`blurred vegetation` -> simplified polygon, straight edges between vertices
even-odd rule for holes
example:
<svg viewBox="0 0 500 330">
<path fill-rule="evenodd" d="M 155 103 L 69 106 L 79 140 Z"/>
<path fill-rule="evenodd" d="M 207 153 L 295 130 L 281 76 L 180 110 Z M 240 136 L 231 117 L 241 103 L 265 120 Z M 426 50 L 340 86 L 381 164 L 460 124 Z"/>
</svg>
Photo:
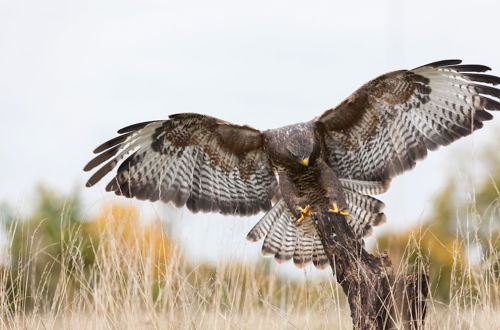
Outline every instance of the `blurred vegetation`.
<svg viewBox="0 0 500 330">
<path fill-rule="evenodd" d="M 18 215 L 6 204 L 0 205 L 0 217 L 10 234 L 10 263 L 3 269 L 0 280 L 0 295 L 5 294 L 6 300 L 2 303 L 13 313 L 52 309 L 56 306 L 68 305 L 75 300 L 93 301 L 99 288 L 110 293 L 113 300 L 126 302 L 132 291 L 142 295 L 150 303 L 169 306 L 184 305 L 187 301 L 195 306 L 204 305 L 223 311 L 242 311 L 250 306 L 261 308 L 268 305 L 281 306 L 287 302 L 296 302 L 300 305 L 323 304 L 324 308 L 331 307 L 331 294 L 326 294 L 331 288 L 329 283 L 323 282 L 308 285 L 279 278 L 269 271 L 269 259 L 264 259 L 256 265 L 232 263 L 215 266 L 206 264 L 192 265 L 187 261 L 169 238 L 160 221 L 141 219 L 138 210 L 128 204 L 115 203 L 104 205 L 95 217 L 87 217 L 83 214 L 81 201 L 77 191 L 67 195 L 61 194 L 41 185 L 37 190 L 33 208 L 29 215 L 24 217 Z"/>
<path fill-rule="evenodd" d="M 4 283 L 8 286 L 7 297 L 13 307 L 25 309 L 33 306 L 31 297 L 43 292 L 50 305 L 55 293 L 59 276 L 70 276 L 76 268 L 86 269 L 94 262 L 94 255 L 92 251 L 92 238 L 81 225 L 81 206 L 77 191 L 67 196 L 62 196 L 40 185 L 36 191 L 36 198 L 32 212 L 27 218 L 22 219 L 17 215 L 5 204 L 2 208 L 2 218 L 11 237 L 9 255 L 10 266 L 4 270 Z M 68 258 L 68 253 L 78 253 L 81 257 L 76 264 L 75 258 Z M 71 247 L 74 251 L 68 251 L 66 247 Z M 14 304 L 14 300 L 20 304 Z"/>
<path fill-rule="evenodd" d="M 33 207 L 27 216 L 20 216 L 7 204 L 0 204 L 0 218 L 10 235 L 9 257 L 0 273 L 0 306 L 11 313 L 57 309 L 61 306 L 73 306 L 75 302 L 107 310 L 115 308 L 108 300 L 125 304 L 132 304 L 129 298 L 134 296 L 140 305 L 167 310 L 184 310 L 190 314 L 189 306 L 195 306 L 197 311 L 212 309 L 221 315 L 232 312 L 244 313 L 249 308 L 256 309 L 271 306 L 277 310 L 307 309 L 324 310 L 332 307 L 332 296 L 337 307 L 344 305 L 344 299 L 337 286 L 327 281 L 304 284 L 283 279 L 270 271 L 269 260 L 265 259 L 254 265 L 234 263 L 218 265 L 192 265 L 185 259 L 162 227 L 160 220 L 141 219 L 139 211 L 128 204 L 105 204 L 94 218 L 84 213 L 78 190 L 65 195 L 40 185 L 36 191 Z M 489 304 L 500 304 L 500 226 L 499 217 L 500 153 L 486 149 L 481 172 L 490 174 L 479 184 L 473 187 L 462 175 L 451 175 L 444 189 L 435 197 L 430 217 L 420 225 L 398 233 L 390 232 L 377 238 L 379 251 L 388 251 L 397 273 L 425 270 L 431 277 L 432 298 L 440 302 L 451 303 L 466 298 L 469 304 L 481 297 L 487 297 Z"/>
<path fill-rule="evenodd" d="M 481 155 L 480 174 L 482 181 L 478 184 L 471 183 L 470 174 L 462 172 L 450 175 L 445 186 L 434 199 L 431 215 L 421 225 L 412 227 L 400 233 L 388 232 L 377 238 L 379 251 L 387 251 L 396 268 L 402 269 L 408 267 L 415 272 L 425 269 L 430 276 L 431 292 L 437 300 L 447 303 L 466 292 L 467 297 L 476 297 L 480 294 L 490 297 L 496 304 L 500 303 L 500 218 L 499 206 L 500 196 L 498 188 L 500 184 L 500 153 L 496 152 L 497 147 L 493 145 L 484 149 Z M 461 159 L 466 162 L 469 156 L 462 155 Z"/>
<path fill-rule="evenodd" d="M 82 276 L 91 277 L 90 270 L 95 266 L 97 258 L 109 252 L 109 242 L 113 243 L 115 248 L 124 253 L 141 257 L 147 255 L 154 266 L 154 275 L 158 278 L 165 272 L 168 256 L 171 251 L 171 243 L 158 221 L 151 221 L 144 225 L 140 223 L 138 211 L 134 208 L 125 204 L 104 205 L 96 218 L 85 218 L 82 211 L 82 204 L 77 190 L 65 196 L 41 185 L 36 190 L 34 206 L 28 217 L 19 216 L 5 203 L 0 206 L 0 217 L 10 235 L 9 257 L 4 263 L 8 262 L 2 273 L 2 284 L 8 287 L 5 291 L 11 306 L 25 310 L 33 308 L 33 298 L 42 295 L 46 300 L 47 307 L 52 304 L 60 289 L 61 277 L 65 282 L 66 298 L 79 291 Z"/>
</svg>

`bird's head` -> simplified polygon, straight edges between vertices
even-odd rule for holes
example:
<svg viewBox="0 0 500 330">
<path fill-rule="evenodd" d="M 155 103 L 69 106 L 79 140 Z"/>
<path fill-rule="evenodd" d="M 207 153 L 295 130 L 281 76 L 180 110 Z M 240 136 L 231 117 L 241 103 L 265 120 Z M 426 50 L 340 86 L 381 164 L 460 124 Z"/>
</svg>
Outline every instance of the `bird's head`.
<svg viewBox="0 0 500 330">
<path fill-rule="evenodd" d="M 276 133 L 273 140 L 273 150 L 275 154 L 282 162 L 298 164 L 304 167 L 313 166 L 320 155 L 321 145 L 314 127 L 311 123 L 302 123 L 281 128 L 275 131 Z"/>
<path fill-rule="evenodd" d="M 286 149 L 288 153 L 288 157 L 294 161 L 305 167 L 314 165 L 319 155 L 319 144 L 316 140 L 314 134 L 311 135 L 307 134 L 301 135 L 295 135 L 291 137 L 289 141 L 287 141 Z"/>
</svg>

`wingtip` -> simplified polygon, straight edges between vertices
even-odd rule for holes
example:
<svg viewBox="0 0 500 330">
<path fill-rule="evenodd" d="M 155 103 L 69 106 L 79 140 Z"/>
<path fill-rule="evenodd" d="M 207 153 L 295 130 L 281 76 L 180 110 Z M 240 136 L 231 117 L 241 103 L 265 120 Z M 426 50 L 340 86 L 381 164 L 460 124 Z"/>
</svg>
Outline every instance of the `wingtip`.
<svg viewBox="0 0 500 330">
<path fill-rule="evenodd" d="M 130 132 L 136 131 L 146 126 L 151 123 L 155 122 L 157 121 L 145 121 L 147 122 L 142 122 L 130 125 L 122 128 L 117 131 L 118 134 L 124 134 Z"/>
<path fill-rule="evenodd" d="M 91 165 L 90 162 L 88 163 L 83 167 L 83 171 L 86 172 L 90 171 L 92 168 L 90 165 Z"/>
<path fill-rule="evenodd" d="M 445 60 L 442 60 L 429 63 L 425 64 L 413 69 L 413 70 L 422 68 L 427 67 L 433 67 L 433 68 L 449 66 L 454 65 L 458 65 L 462 63 L 462 60 L 460 59 L 449 59 Z"/>
</svg>

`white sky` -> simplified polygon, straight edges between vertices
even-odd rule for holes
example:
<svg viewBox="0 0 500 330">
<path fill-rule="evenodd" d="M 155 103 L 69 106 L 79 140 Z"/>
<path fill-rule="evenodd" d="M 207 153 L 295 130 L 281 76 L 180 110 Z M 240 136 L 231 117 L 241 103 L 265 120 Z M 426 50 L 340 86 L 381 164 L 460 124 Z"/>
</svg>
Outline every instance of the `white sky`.
<svg viewBox="0 0 500 330">
<path fill-rule="evenodd" d="M 0 200 L 7 200 L 22 209 L 32 200 L 34 183 L 44 182 L 63 191 L 82 186 L 88 175 L 82 172 L 83 165 L 92 157 L 91 150 L 106 139 L 114 137 L 116 129 L 136 122 L 164 118 L 170 113 L 197 112 L 264 129 L 308 120 L 338 103 L 366 81 L 388 71 L 418 66 L 432 61 L 451 58 L 490 65 L 500 74 L 500 54 L 498 18 L 500 3 L 496 1 L 310 1 L 159 1 L 47 0 L 43 1 L 3 0 L 0 9 L 0 180 Z M 413 171 L 393 181 L 392 190 L 383 196 L 389 221 L 383 229 L 402 228 L 419 220 L 428 211 L 432 197 L 444 183 L 443 176 L 459 166 L 447 161 L 456 150 L 474 151 L 500 126 L 494 119 L 482 131 L 447 148 L 434 153 Z M 257 256 L 261 245 L 244 241 L 245 233 L 259 217 L 245 220 L 203 215 L 191 216 L 188 211 L 167 212 L 167 219 L 191 256 L 219 260 L 221 256 Z M 97 211 L 104 200 L 111 198 L 104 190 L 104 182 L 93 189 L 84 189 L 83 195 L 90 213 Z M 161 214 L 164 210 L 158 205 L 142 203 L 144 209 Z M 471 156 L 470 163 L 459 165 L 473 170 L 477 165 Z"/>
</svg>

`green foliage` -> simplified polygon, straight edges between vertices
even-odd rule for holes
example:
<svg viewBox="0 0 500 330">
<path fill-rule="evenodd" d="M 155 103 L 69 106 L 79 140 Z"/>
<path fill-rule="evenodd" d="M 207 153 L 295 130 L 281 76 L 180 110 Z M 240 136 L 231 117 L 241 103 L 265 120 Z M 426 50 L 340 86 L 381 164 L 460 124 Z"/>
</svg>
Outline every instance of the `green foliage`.
<svg viewBox="0 0 500 330">
<path fill-rule="evenodd" d="M 50 305 L 56 292 L 59 277 L 68 277 L 70 286 L 78 287 L 78 282 L 71 280 L 75 271 L 85 271 L 93 264 L 95 256 L 94 251 L 97 242 L 81 223 L 81 203 L 77 192 L 73 192 L 67 196 L 59 194 L 43 186 L 38 186 L 34 206 L 30 215 L 25 218 L 15 216 L 8 206 L 3 206 L 3 220 L 11 234 L 10 251 L 10 267 L 5 272 L 11 287 L 9 291 L 9 299 L 13 301 L 22 297 L 22 302 L 13 305 L 24 308 L 30 308 L 32 304 L 31 298 L 38 293 L 44 293 Z"/>
</svg>

